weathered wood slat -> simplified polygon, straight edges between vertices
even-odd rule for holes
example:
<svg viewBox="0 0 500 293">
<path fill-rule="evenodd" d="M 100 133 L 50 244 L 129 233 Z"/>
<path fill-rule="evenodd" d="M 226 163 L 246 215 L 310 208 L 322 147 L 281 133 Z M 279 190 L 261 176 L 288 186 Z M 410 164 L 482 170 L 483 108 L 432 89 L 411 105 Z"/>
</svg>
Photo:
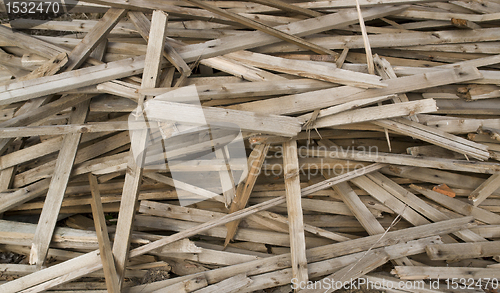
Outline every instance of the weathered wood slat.
<svg viewBox="0 0 500 293">
<path fill-rule="evenodd" d="M 307 283 L 308 279 L 307 261 L 306 254 L 306 245 L 304 233 L 302 208 L 301 201 L 301 195 L 299 173 L 299 167 L 297 153 L 297 145 L 296 141 L 291 141 L 283 144 L 283 159 L 285 183 L 286 197 L 289 226 L 293 278 L 297 279 L 298 281 Z"/>
<path fill-rule="evenodd" d="M 118 9 L 110 8 L 103 17 L 92 29 L 84 38 L 68 55 L 69 60 L 65 67 L 65 71 L 70 71 L 80 66 L 98 45 L 99 43 L 107 37 L 107 35 L 121 18 L 125 15 L 126 11 L 122 9 Z"/>
<path fill-rule="evenodd" d="M 256 146 L 252 151 L 249 156 L 247 164 L 248 168 L 248 173 L 245 179 L 239 183 L 237 187 L 235 196 L 233 200 L 229 209 L 229 213 L 233 213 L 239 210 L 244 209 L 248 202 L 249 198 L 261 169 L 269 149 L 269 145 L 262 144 Z M 227 224 L 227 233 L 225 241 L 225 247 L 231 241 L 236 233 L 240 221 L 236 221 Z"/>
<path fill-rule="evenodd" d="M 131 171 L 126 173 L 123 189 L 122 198 L 116 232 L 115 240 L 113 246 L 113 255 L 115 259 L 116 269 L 120 289 L 122 284 L 127 260 L 129 253 L 130 235 L 135 212 L 137 204 L 137 198 L 139 191 L 142 177 L 143 165 L 145 158 L 145 151 L 146 143 L 149 132 L 146 128 L 137 132 L 136 142 L 143 151 L 139 154 L 134 154 L 132 148 L 129 152 L 129 159 L 127 165 L 127 169 Z M 148 49 L 145 57 L 143 77 L 141 87 L 146 88 L 153 88 L 157 86 L 161 65 L 162 54 L 165 41 L 165 35 L 167 23 L 167 14 L 161 11 L 154 11 L 151 26 L 150 35 L 148 41 Z M 140 100 L 138 109 L 142 111 L 142 100 Z M 143 116 L 142 112 L 136 114 Z"/>
<path fill-rule="evenodd" d="M 101 197 L 98 184 L 97 179 L 93 174 L 89 174 L 89 180 L 93 201 L 91 202 L 93 217 L 95 225 L 97 238 L 99 243 L 99 249 L 108 292 L 120 292 L 118 277 L 115 266 L 112 250 L 102 206 Z"/>
<path fill-rule="evenodd" d="M 429 142 L 447 149 L 467 155 L 482 160 L 487 160 L 489 157 L 488 148 L 482 144 L 474 143 L 468 140 L 447 133 L 438 129 L 434 129 L 418 123 L 401 118 L 377 121 L 373 122 L 376 125 L 384 127 L 394 131 L 400 133 Z"/>
<path fill-rule="evenodd" d="M 44 264 L 46 256 L 56 223 L 61 205 L 65 192 L 73 165 L 77 152 L 77 148 L 82 134 L 66 134 L 62 143 L 62 147 L 59 153 L 54 171 L 55 175 L 50 182 L 44 206 L 42 210 L 33 242 L 30 255 L 30 263 L 35 264 L 39 267 Z M 83 123 L 87 116 L 90 101 L 88 100 L 79 104 L 76 109 L 72 114 L 70 118 L 70 123 Z"/>
</svg>

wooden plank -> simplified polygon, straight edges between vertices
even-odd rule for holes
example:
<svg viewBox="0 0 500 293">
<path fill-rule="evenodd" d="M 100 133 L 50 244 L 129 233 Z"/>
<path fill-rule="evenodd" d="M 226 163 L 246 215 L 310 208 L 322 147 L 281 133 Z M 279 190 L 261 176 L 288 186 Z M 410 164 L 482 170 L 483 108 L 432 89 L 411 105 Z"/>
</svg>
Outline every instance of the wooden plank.
<svg viewBox="0 0 500 293">
<path fill-rule="evenodd" d="M 24 81 L 12 83 L 7 86 L 0 86 L 0 104 L 3 105 L 11 103 L 35 98 L 68 90 L 74 89 L 132 75 L 141 73 L 144 67 L 144 57 L 132 58 L 76 70 L 68 72 L 57 74 L 53 76 L 43 77 L 28 81 Z"/>
<path fill-rule="evenodd" d="M 84 124 L 57 125 L 45 126 L 36 126 L 14 127 L 0 128 L 0 138 L 26 137 L 48 135 L 63 135 L 71 133 L 83 133 L 110 132 L 128 130 L 136 130 L 141 128 L 142 124 L 138 123 L 123 121 L 114 121 L 112 122 L 92 122 Z"/>
<path fill-rule="evenodd" d="M 453 260 L 474 258 L 483 257 L 490 257 L 500 255 L 500 246 L 498 241 L 488 241 L 490 242 L 467 243 L 441 244 L 437 244 L 426 246 L 426 252 L 430 259 L 435 260 Z"/>
<path fill-rule="evenodd" d="M 239 183 L 236 190 L 236 194 L 230 207 L 229 212 L 233 213 L 243 209 L 247 205 L 249 198 L 261 169 L 269 149 L 269 145 L 265 144 L 261 144 L 256 146 L 249 155 L 247 164 L 248 166 L 248 173 L 245 179 Z M 236 233 L 239 223 L 239 221 L 235 221 L 227 224 L 227 235 L 225 241 L 225 248 L 233 238 Z"/>
<path fill-rule="evenodd" d="M 301 202 L 301 197 L 299 173 L 299 166 L 297 154 L 297 142 L 294 140 L 289 142 L 283 143 L 283 159 L 285 183 L 286 197 L 289 226 L 293 279 L 294 278 L 301 282 L 307 283 L 308 279 L 308 275 L 305 240 L 302 209 Z"/>
<path fill-rule="evenodd" d="M 221 127 L 228 128 L 234 125 L 240 127 L 241 130 L 245 131 L 266 133 L 290 137 L 297 135 L 301 129 L 299 120 L 297 118 L 274 115 L 261 115 L 252 112 L 219 108 L 215 107 L 199 107 L 199 105 L 192 105 L 180 103 L 163 101 L 154 99 L 145 103 L 145 109 L 148 119 L 159 121 L 172 121 L 197 125 L 203 125 L 206 123 L 216 125 L 220 123 Z M 202 111 L 202 116 L 199 115 Z"/>
<path fill-rule="evenodd" d="M 246 51 L 241 51 L 232 53 L 225 55 L 239 61 L 261 68 L 286 73 L 303 77 L 307 77 L 335 83 L 366 88 L 376 88 L 385 87 L 384 83 L 380 82 L 380 77 L 373 75 L 364 74 L 338 68 L 332 64 L 321 62 L 288 59 Z"/>
<path fill-rule="evenodd" d="M 118 277 L 112 252 L 106 222 L 104 215 L 98 183 L 95 175 L 89 174 L 89 182 L 93 201 L 91 201 L 92 212 L 98 240 L 99 244 L 99 249 L 108 292 L 120 292 Z"/>
<path fill-rule="evenodd" d="M 405 219 L 409 222 L 416 226 L 420 225 L 424 225 L 430 223 L 427 219 L 413 210 L 406 208 L 406 205 L 404 204 L 382 188 L 365 176 L 361 176 L 350 181 L 365 190 L 372 196 L 397 213 L 402 215 L 400 216 Z"/>
<path fill-rule="evenodd" d="M 108 34 L 118 22 L 126 13 L 126 10 L 120 9 L 110 8 L 89 33 L 87 33 L 80 43 L 67 55 L 69 60 L 65 67 L 64 71 L 70 71 L 79 67 L 84 63 L 86 59 L 99 44 L 103 40 L 107 37 Z"/>
<path fill-rule="evenodd" d="M 50 76 L 55 74 L 68 63 L 69 60 L 66 52 L 62 52 L 52 58 L 41 65 L 30 73 L 18 79 L 21 81 L 28 80 L 40 77 L 46 76 Z"/>
<path fill-rule="evenodd" d="M 60 150 L 54 171 L 55 177 L 52 178 L 46 198 L 44 207 L 40 216 L 30 253 L 30 263 L 35 264 L 39 267 L 43 265 L 49 246 L 57 220 L 58 214 L 65 192 L 76 155 L 78 146 L 82 134 L 68 134 L 64 137 L 61 150 Z M 79 104 L 76 109 L 72 114 L 69 123 L 83 123 L 87 116 L 90 99 Z"/>
<path fill-rule="evenodd" d="M 420 10 L 418 9 L 410 8 L 402 13 L 396 14 L 400 17 L 408 18 L 413 19 L 421 19 L 444 20 L 449 21 L 451 18 L 468 20 L 475 22 L 481 22 L 492 21 L 500 19 L 500 13 L 492 13 L 479 15 L 475 14 L 452 13 L 448 13 L 431 11 Z"/>
<path fill-rule="evenodd" d="M 378 120 L 395 117 L 406 116 L 418 113 L 425 113 L 436 112 L 438 108 L 437 108 L 435 100 L 431 99 L 422 100 L 378 106 L 364 108 L 351 110 L 328 116 L 317 119 L 313 125 L 318 128 L 330 127 L 335 126 L 354 123 Z M 378 121 L 373 122 L 378 125 Z"/>
<path fill-rule="evenodd" d="M 216 57 L 200 60 L 200 64 L 219 70 L 250 81 L 267 81 L 271 80 L 276 81 L 287 81 L 287 79 L 283 77 L 273 73 L 252 66 L 246 63 L 239 62 L 232 58 L 228 57 L 227 56 Z"/>
<path fill-rule="evenodd" d="M 151 24 L 150 32 L 148 40 L 148 44 L 145 61 L 143 76 L 143 83 L 141 84 L 141 88 L 155 88 L 157 84 L 162 62 L 161 60 L 163 55 L 163 49 L 165 42 L 166 34 L 167 18 L 167 14 L 163 12 L 159 11 L 154 11 L 154 17 Z"/>
<path fill-rule="evenodd" d="M 130 237 L 135 213 L 140 186 L 142 178 L 143 164 L 146 156 L 144 151 L 149 131 L 146 129 L 136 133 L 137 146 L 141 150 L 139 154 L 134 154 L 132 148 L 129 152 L 129 159 L 127 165 L 127 171 L 123 187 L 122 197 L 113 248 L 113 255 L 115 259 L 116 269 L 118 275 L 119 287 L 122 285 L 126 264 L 129 254 Z M 158 81 L 162 55 L 165 39 L 165 35 L 167 23 L 167 14 L 161 11 L 154 11 L 153 14 L 147 51 L 145 59 L 141 88 L 153 88 L 157 86 Z M 142 100 L 140 100 L 138 109 L 142 111 Z M 142 113 L 138 113 L 140 117 L 144 117 Z"/>
<path fill-rule="evenodd" d="M 359 0 L 356 0 L 356 8 L 358 15 L 359 23 L 362 35 L 366 58 L 367 64 L 368 73 L 374 76 L 375 72 L 375 71 L 372 53 L 370 43 L 367 34 L 364 20 L 362 14 L 359 2 Z"/>
<path fill-rule="evenodd" d="M 295 79 L 291 80 L 285 79 L 276 80 L 274 79 L 270 80 L 268 76 L 260 77 L 256 74 L 255 77 L 242 76 L 244 78 L 254 82 L 228 82 L 198 85 L 196 87 L 200 101 L 207 101 L 219 99 L 227 99 L 251 97 L 261 97 L 266 96 L 291 94 L 322 89 L 333 87 L 331 83 L 308 79 Z M 173 90 L 170 88 L 158 88 L 156 89 L 138 89 L 139 93 L 146 95 L 157 96 Z M 126 92 L 131 94 L 135 92 L 135 89 L 131 89 Z M 204 60 L 213 60 L 214 58 Z M 101 84 L 97 87 L 105 85 Z"/>
<path fill-rule="evenodd" d="M 492 175 L 486 180 L 469 195 L 468 199 L 473 202 L 473 206 L 477 207 L 480 204 L 488 197 L 499 188 L 500 188 L 500 174 L 498 173 Z"/>
</svg>

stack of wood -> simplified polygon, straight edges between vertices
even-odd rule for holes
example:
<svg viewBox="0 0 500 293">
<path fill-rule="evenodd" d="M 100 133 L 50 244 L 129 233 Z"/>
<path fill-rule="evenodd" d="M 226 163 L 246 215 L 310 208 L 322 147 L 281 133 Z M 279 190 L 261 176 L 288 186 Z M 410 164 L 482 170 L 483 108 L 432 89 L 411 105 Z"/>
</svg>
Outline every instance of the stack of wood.
<svg viewBox="0 0 500 293">
<path fill-rule="evenodd" d="M 87 0 L 74 3 L 73 20 L 17 19 L 0 26 L 0 121 L 0 241 L 2 253 L 0 292 L 202 292 L 331 292 L 341 288 L 326 286 L 363 278 L 371 282 L 393 282 L 386 292 L 479 292 L 498 288 L 500 270 L 500 90 L 500 0 L 455 0 L 430 2 L 426 0 L 285 1 L 281 0 L 221 1 L 183 0 Z M 247 154 L 238 164 L 243 178 L 236 178 L 227 161 L 227 146 L 214 140 L 209 147 L 218 159 L 214 162 L 201 159 L 207 148 L 203 141 L 161 151 L 162 168 L 145 167 L 146 153 L 134 154 L 130 137 L 144 146 L 153 135 L 168 137 L 179 130 L 170 121 L 200 122 L 200 108 L 207 121 L 238 124 Z M 199 181 L 208 180 L 202 171 L 219 180 L 224 192 L 215 192 L 219 186 L 200 187 L 173 177 L 178 170 Z M 175 153 L 176 158 L 190 158 L 192 165 L 177 169 L 164 158 Z M 193 105 L 175 91 L 196 90 L 201 106 Z M 145 117 L 158 120 L 154 132 L 128 117 Z M 207 198 L 187 206 L 181 205 L 178 193 Z M 406 285 L 408 280 L 423 281 L 420 289 Z M 144 105 L 153 110 L 145 116 Z"/>
</svg>

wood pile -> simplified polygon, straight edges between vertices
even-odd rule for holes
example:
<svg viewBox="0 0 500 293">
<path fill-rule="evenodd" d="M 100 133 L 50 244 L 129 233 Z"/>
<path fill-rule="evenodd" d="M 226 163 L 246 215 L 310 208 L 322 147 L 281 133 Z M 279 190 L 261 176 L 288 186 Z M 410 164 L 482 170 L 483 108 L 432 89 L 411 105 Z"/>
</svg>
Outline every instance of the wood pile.
<svg viewBox="0 0 500 293">
<path fill-rule="evenodd" d="M 352 281 L 393 285 L 375 288 L 388 292 L 497 292 L 500 275 L 500 0 L 406 0 L 300 1 L 268 0 L 234 1 L 170 0 L 88 0 L 76 2 L 70 17 L 51 20 L 15 19 L 0 26 L 0 208 L 1 292 L 262 292 L 331 292 L 349 287 Z M 242 156 L 234 157 L 229 143 L 240 138 Z"/>
</svg>

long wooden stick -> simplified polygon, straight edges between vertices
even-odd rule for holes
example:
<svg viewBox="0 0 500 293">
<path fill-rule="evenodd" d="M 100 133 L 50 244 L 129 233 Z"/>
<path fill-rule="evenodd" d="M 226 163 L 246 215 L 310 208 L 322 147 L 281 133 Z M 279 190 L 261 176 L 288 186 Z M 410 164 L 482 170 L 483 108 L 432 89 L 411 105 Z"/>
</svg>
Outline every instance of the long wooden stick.
<svg viewBox="0 0 500 293">
<path fill-rule="evenodd" d="M 31 249 L 30 258 L 30 263 L 39 266 L 44 264 L 45 259 L 57 220 L 61 205 L 73 166 L 81 136 L 80 132 L 73 134 L 68 134 L 64 137 L 61 150 L 59 153 L 54 173 L 57 175 L 52 178 L 46 198 L 44 207 L 41 214 Z M 70 123 L 84 123 L 89 109 L 90 99 L 79 104 L 70 119 Z"/>
<path fill-rule="evenodd" d="M 287 208 L 289 225 L 290 243 L 293 278 L 296 278 L 300 282 L 308 283 L 308 275 L 305 240 L 301 200 L 300 181 L 300 173 L 297 152 L 297 142 L 293 140 L 283 144 L 283 159 L 285 182 L 285 186 L 287 202 Z"/>
<path fill-rule="evenodd" d="M 116 232 L 113 247 L 113 254 L 115 258 L 116 266 L 120 287 L 122 283 L 129 252 L 130 235 L 132 228 L 133 220 L 137 204 L 137 199 L 142 178 L 143 164 L 145 157 L 145 149 L 149 131 L 146 129 L 138 132 L 135 143 L 142 150 L 140 154 L 134 154 L 131 148 L 129 152 L 129 161 L 127 167 L 130 171 L 126 173 Z M 161 66 L 161 61 L 165 38 L 167 22 L 167 14 L 160 11 L 155 11 L 153 15 L 144 70 L 142 87 L 147 88 L 155 88 L 158 81 L 159 73 Z M 142 111 L 142 102 L 140 102 L 138 108 Z M 144 115 L 140 112 L 139 115 Z"/>
<path fill-rule="evenodd" d="M 269 149 L 269 145 L 263 144 L 256 146 L 252 151 L 248 159 L 248 174 L 245 180 L 239 183 L 237 188 L 235 197 L 229 209 L 230 213 L 233 213 L 244 208 L 247 204 L 251 193 L 255 184 L 256 180 L 259 175 L 266 156 Z M 239 221 L 235 221 L 227 224 L 227 235 L 225 241 L 225 245 L 226 247 L 233 238 L 236 233 Z"/>
<path fill-rule="evenodd" d="M 120 291 L 119 283 L 112 251 L 102 205 L 100 192 L 96 176 L 92 174 L 89 174 L 89 182 L 92 196 L 91 207 L 99 245 L 99 249 L 108 292 L 119 293 Z"/>
</svg>

